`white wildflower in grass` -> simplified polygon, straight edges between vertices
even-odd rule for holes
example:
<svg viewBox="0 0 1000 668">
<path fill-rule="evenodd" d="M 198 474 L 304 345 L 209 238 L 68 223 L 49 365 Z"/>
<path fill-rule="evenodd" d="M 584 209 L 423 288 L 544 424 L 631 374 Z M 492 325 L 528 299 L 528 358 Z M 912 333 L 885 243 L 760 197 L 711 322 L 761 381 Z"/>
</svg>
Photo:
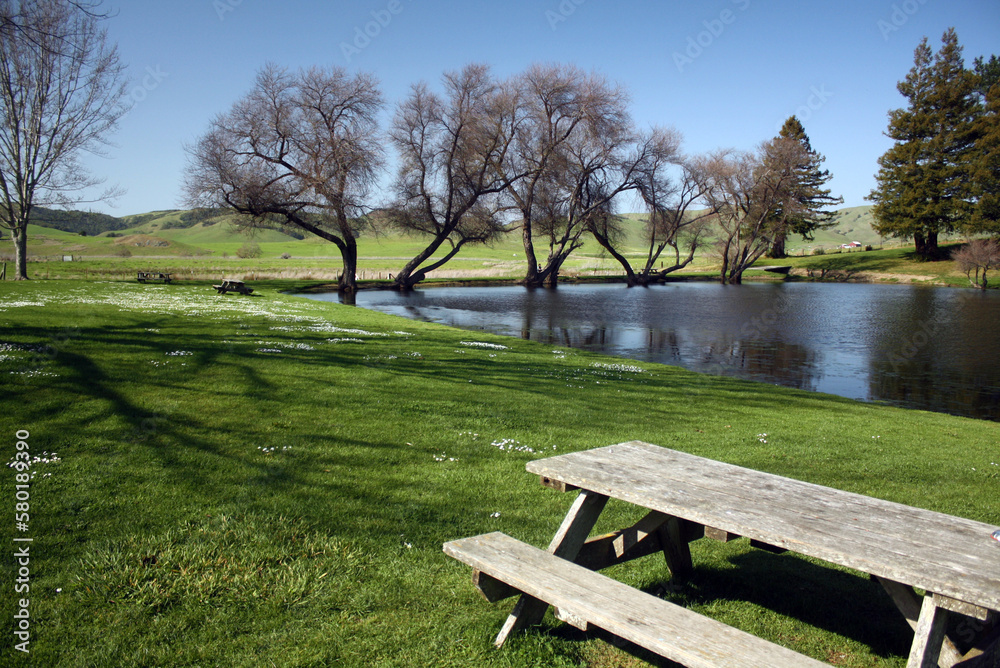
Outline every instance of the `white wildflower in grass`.
<svg viewBox="0 0 1000 668">
<path fill-rule="evenodd" d="M 470 341 L 460 341 L 460 344 L 465 346 L 498 350 L 509 350 L 509 347 L 499 344 L 495 344 L 486 342 Z"/>
<path fill-rule="evenodd" d="M 40 455 L 35 455 L 31 457 L 30 464 L 31 466 L 47 464 L 57 464 L 63 460 L 54 452 L 43 451 Z M 17 462 L 21 462 L 23 461 L 12 457 L 7 463 L 7 467 L 14 467 Z"/>
<path fill-rule="evenodd" d="M 767 443 L 766 439 L 768 435 L 765 433 L 764 433 L 756 435 L 760 443 Z"/>
<path fill-rule="evenodd" d="M 329 343 L 358 343 L 362 344 L 366 342 L 362 339 L 358 338 L 346 337 L 340 338 L 329 338 L 325 340 Z"/>
<path fill-rule="evenodd" d="M 256 352 L 266 353 L 270 353 L 279 354 L 283 352 L 281 349 L 267 348 L 260 348 L 256 350 L 258 351 Z"/>
<path fill-rule="evenodd" d="M 502 515 L 501 514 L 498 510 L 497 512 L 491 513 L 490 516 L 492 518 L 498 518 Z"/>
<path fill-rule="evenodd" d="M 12 375 L 18 375 L 26 378 L 49 377 L 58 377 L 58 374 L 51 372 L 47 372 L 36 369 L 29 369 L 31 370 L 13 371 L 8 372 Z"/>
<path fill-rule="evenodd" d="M 491 442 L 492 446 L 497 448 L 502 452 L 523 452 L 533 454 L 537 452 L 536 450 L 514 439 L 499 439 Z"/>
<path fill-rule="evenodd" d="M 191 356 L 195 353 L 188 351 L 179 350 L 165 353 L 168 356 Z"/>
<path fill-rule="evenodd" d="M 441 462 L 449 461 L 450 462 L 454 462 L 459 461 L 458 458 L 452 457 L 448 457 L 446 453 L 442 452 L 441 454 L 432 455 L 434 461 Z"/>
<path fill-rule="evenodd" d="M 619 363 L 607 363 L 593 362 L 590 367 L 613 371 L 635 373 L 642 373 L 646 370 L 638 366 Z"/>
<path fill-rule="evenodd" d="M 4 302 L 0 304 L 0 308 L 5 309 L 27 307 L 42 307 L 47 305 L 45 301 L 29 300 L 23 301 L 16 301 Z"/>
</svg>

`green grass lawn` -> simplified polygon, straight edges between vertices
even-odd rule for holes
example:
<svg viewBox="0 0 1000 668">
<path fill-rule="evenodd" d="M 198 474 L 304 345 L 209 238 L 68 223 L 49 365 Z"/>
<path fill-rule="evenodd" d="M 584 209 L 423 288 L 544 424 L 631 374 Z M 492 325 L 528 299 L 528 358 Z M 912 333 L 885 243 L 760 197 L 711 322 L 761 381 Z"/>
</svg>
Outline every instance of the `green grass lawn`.
<svg viewBox="0 0 1000 668">
<path fill-rule="evenodd" d="M 55 666 L 640 666 L 618 650 L 547 617 L 545 624 L 496 651 L 491 644 L 512 603 L 488 604 L 473 590 L 469 569 L 441 553 L 447 540 L 498 530 L 545 547 L 573 498 L 543 488 L 523 468 L 530 459 L 636 439 L 838 488 L 1000 524 L 998 424 L 875 405 L 477 333 L 283 295 L 292 283 L 260 284 L 252 297 L 219 296 L 207 285 L 140 285 L 130 282 L 33 281 L 0 284 L 0 368 L 4 399 L 0 428 L 6 460 L 13 461 L 18 429 L 31 432 L 30 530 L 31 544 L 31 658 L 15 653 L 9 632 L 5 637 L 3 665 Z M 650 557 L 609 571 L 617 578 L 812 656 L 844 666 L 903 666 L 912 633 L 878 587 L 861 575 L 789 554 L 778 556 L 753 550 L 741 540 L 726 544 L 699 541 L 693 545 L 696 574 L 684 588 L 669 588 L 663 558 Z M 640 515 L 638 508 L 612 504 L 597 529 L 614 529 Z M 7 468 L 0 492 L 12 507 L 16 471 Z M 16 577 L 11 548 L 2 561 L 6 583 Z M 12 620 L 14 597 L 7 592 L 1 614 Z"/>
</svg>

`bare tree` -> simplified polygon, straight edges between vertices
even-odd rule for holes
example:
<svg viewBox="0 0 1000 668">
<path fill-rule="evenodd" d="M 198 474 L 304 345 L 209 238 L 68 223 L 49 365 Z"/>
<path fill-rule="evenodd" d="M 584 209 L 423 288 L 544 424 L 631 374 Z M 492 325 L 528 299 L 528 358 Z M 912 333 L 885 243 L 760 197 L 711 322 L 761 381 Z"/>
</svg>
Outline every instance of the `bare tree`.
<svg viewBox="0 0 1000 668">
<path fill-rule="evenodd" d="M 596 220 L 610 220 L 611 202 L 619 193 L 635 187 L 629 152 L 635 137 L 629 112 L 627 91 L 598 75 L 585 73 L 573 66 L 534 65 L 517 79 L 522 101 L 522 115 L 517 124 L 510 168 L 526 175 L 511 185 L 505 195 L 520 216 L 527 266 L 524 284 L 556 286 L 561 268 L 572 252 L 581 246 L 589 223 Z M 544 264 L 538 262 L 535 243 L 542 238 L 547 242 L 548 252 Z"/>
<path fill-rule="evenodd" d="M 796 185 L 795 166 L 804 161 L 802 144 L 792 139 L 777 138 L 763 143 L 755 152 L 718 152 L 706 159 L 701 167 L 705 190 L 704 199 L 715 214 L 718 225 L 717 249 L 722 261 L 721 278 L 723 283 L 741 284 L 744 271 L 766 253 L 777 233 L 787 231 L 790 220 L 801 213 L 793 196 Z"/>
<path fill-rule="evenodd" d="M 429 243 L 399 271 L 395 279 L 397 289 L 408 290 L 426 278 L 427 274 L 448 262 L 467 244 L 490 243 L 506 232 L 500 194 L 523 174 L 509 174 L 502 164 L 507 160 L 517 117 L 518 95 L 512 87 L 496 81 L 485 65 L 469 65 L 459 72 L 445 74 L 444 81 L 446 94 L 442 98 L 422 83 L 414 86 L 409 96 L 397 107 L 390 138 L 400 154 L 400 169 L 396 184 L 397 198 L 387 212 L 389 222 L 402 231 L 428 236 Z M 447 249 L 443 256 L 433 257 L 444 245 Z"/>
<path fill-rule="evenodd" d="M 5 40 L 20 39 L 37 48 L 64 55 L 72 48 L 72 38 L 75 32 L 56 29 L 51 26 L 28 20 L 32 13 L 29 8 L 33 3 L 20 0 L 0 0 L 0 36 Z M 106 19 L 112 17 L 112 12 L 99 10 L 103 0 L 64 0 L 63 4 L 70 8 L 74 8 L 82 14 L 95 19 Z"/>
<path fill-rule="evenodd" d="M 297 227 L 333 243 L 339 248 L 344 266 L 337 287 L 344 292 L 356 291 L 357 237 L 366 221 L 366 201 L 384 160 L 376 118 L 384 103 L 377 81 L 367 74 L 348 75 L 342 68 L 313 68 L 293 74 L 273 64 L 262 68 L 250 93 L 212 123 L 209 132 L 188 151 L 191 157 L 186 179 L 187 200 L 193 206 L 230 208 L 243 215 L 236 224 L 248 231 L 261 227 Z"/>
<path fill-rule="evenodd" d="M 512 210 L 520 215 L 520 224 L 527 265 L 524 285 L 540 286 L 558 271 L 567 254 L 579 246 L 580 226 L 566 227 L 565 216 L 560 213 L 560 177 L 565 173 L 568 144 L 587 133 L 586 125 L 599 123 L 599 118 L 616 112 L 625 116 L 627 97 L 621 88 L 612 86 L 600 76 L 585 73 L 573 65 L 535 65 L 530 67 L 516 78 L 520 101 L 509 159 L 500 165 L 509 172 L 523 172 L 524 177 L 513 182 L 504 194 Z M 549 254 L 544 266 L 539 264 L 535 249 L 535 236 L 548 239 Z"/>
<path fill-rule="evenodd" d="M 968 242 L 958 249 L 952 252 L 952 259 L 958 263 L 959 269 L 965 273 L 973 286 L 986 291 L 988 283 L 987 272 L 992 269 L 1000 268 L 1000 245 L 994 240 L 976 239 Z"/>
<path fill-rule="evenodd" d="M 703 240 L 708 223 L 715 213 L 708 209 L 694 210 L 693 206 L 701 202 L 706 189 L 696 161 L 686 159 L 679 154 L 680 136 L 676 131 L 657 129 L 642 141 L 636 154 L 642 158 L 636 170 L 635 185 L 648 211 L 645 229 L 646 253 L 643 265 L 637 270 L 620 247 L 625 233 L 618 216 L 595 216 L 588 225 L 588 230 L 598 242 L 625 269 L 627 286 L 646 285 L 663 280 L 668 274 L 683 268 L 691 263 Z M 673 249 L 673 258 L 669 266 L 664 267 L 661 258 L 667 248 Z M 679 171 L 679 177 L 674 179 L 673 171 Z M 657 261 L 662 265 L 656 269 Z M 685 256 L 681 257 L 683 247 Z"/>
<path fill-rule="evenodd" d="M 122 104 L 127 85 L 115 45 L 109 45 L 93 9 L 97 5 L 56 0 L 28 0 L 0 3 L 0 14 L 3 18 L 0 43 L 0 102 L 3 112 L 0 122 L 0 226 L 11 231 L 15 252 L 14 279 L 27 280 L 27 226 L 34 206 L 68 206 L 75 203 L 108 199 L 120 192 L 110 188 L 89 201 L 85 194 L 104 181 L 90 176 L 79 162 L 84 153 L 99 153 L 106 144 L 106 138 L 128 107 Z"/>
</svg>

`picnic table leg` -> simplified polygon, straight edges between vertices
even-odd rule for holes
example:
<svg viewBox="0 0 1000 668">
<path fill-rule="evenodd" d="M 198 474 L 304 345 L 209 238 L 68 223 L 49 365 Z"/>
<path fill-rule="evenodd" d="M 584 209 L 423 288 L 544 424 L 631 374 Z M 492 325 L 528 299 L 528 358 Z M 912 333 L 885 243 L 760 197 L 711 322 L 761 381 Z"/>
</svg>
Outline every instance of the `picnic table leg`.
<svg viewBox="0 0 1000 668">
<path fill-rule="evenodd" d="M 881 577 L 873 576 L 882 586 L 889 595 L 910 626 L 916 632 L 922 605 L 921 598 L 910 586 Z M 941 668 L 949 668 L 962 660 L 963 656 L 949 637 L 944 636 L 937 663 L 932 664 Z"/>
<path fill-rule="evenodd" d="M 606 496 L 582 489 L 549 546 L 549 552 L 557 556 L 571 561 L 575 559 L 591 531 L 608 500 Z M 529 626 L 540 623 L 549 604 L 530 596 L 522 594 L 497 637 L 494 644 L 498 647 L 502 646 L 510 634 Z"/>
<path fill-rule="evenodd" d="M 682 534 L 682 521 L 676 517 L 670 517 L 657 531 L 672 580 L 680 580 L 688 578 L 693 570 L 693 566 L 689 543 Z"/>
<path fill-rule="evenodd" d="M 948 611 L 936 605 L 930 592 L 924 597 L 915 631 L 914 639 L 906 668 L 938 668 L 938 661 L 944 639 Z"/>
</svg>

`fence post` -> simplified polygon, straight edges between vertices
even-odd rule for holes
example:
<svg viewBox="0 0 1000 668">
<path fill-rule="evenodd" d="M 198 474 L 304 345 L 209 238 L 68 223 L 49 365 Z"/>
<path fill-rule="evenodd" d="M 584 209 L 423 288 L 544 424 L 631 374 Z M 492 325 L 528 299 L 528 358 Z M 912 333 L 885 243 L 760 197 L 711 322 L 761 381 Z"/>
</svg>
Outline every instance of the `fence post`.
<svg viewBox="0 0 1000 668">
<path fill-rule="evenodd" d="M 0 268 L 0 280 L 6 280 L 6 262 L 2 262 L 2 268 Z"/>
</svg>

